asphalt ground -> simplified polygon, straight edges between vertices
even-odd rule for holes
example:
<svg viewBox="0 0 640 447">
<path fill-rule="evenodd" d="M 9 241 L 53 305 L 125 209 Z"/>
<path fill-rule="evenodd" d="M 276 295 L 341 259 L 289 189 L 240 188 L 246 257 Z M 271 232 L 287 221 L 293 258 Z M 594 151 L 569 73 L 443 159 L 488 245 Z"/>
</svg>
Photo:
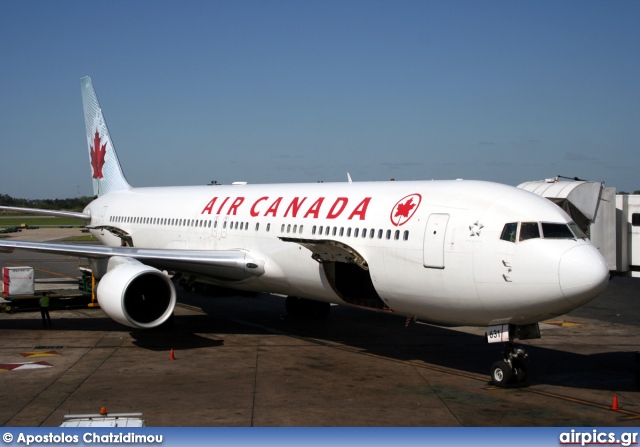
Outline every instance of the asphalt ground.
<svg viewBox="0 0 640 447">
<path fill-rule="evenodd" d="M 204 296 L 180 290 L 173 329 L 133 330 L 112 321 L 100 310 L 82 306 L 52 311 L 53 327 L 44 330 L 38 310 L 0 314 L 0 421 L 3 426 L 58 426 L 68 413 L 96 413 L 103 405 L 111 412 L 143 412 L 147 426 L 475 426 L 639 426 L 640 418 L 637 353 L 640 349 L 640 278 L 613 278 L 606 292 L 583 308 L 541 326 L 542 339 L 521 342 L 529 354 L 527 386 L 503 389 L 488 384 L 490 364 L 501 358 L 501 344 L 486 344 L 481 328 L 445 328 L 412 322 L 407 327 L 405 318 L 335 305 L 327 319 L 318 321 L 298 320 L 285 315 L 283 298 L 267 295 L 248 297 L 223 295 Z M 77 258 L 16 251 L 12 254 L 0 254 L 0 267 L 29 265 L 36 269 L 36 288 L 66 287 L 80 277 Z M 80 231 L 70 230 L 31 230 L 14 236 L 27 240 L 54 240 Z"/>
</svg>

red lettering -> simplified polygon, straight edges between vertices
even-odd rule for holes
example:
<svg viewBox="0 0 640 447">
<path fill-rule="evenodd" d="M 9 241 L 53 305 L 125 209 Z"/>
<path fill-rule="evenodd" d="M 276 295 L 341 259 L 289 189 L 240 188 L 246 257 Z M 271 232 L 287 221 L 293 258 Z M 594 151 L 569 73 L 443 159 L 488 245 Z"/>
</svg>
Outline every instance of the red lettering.
<svg viewBox="0 0 640 447">
<path fill-rule="evenodd" d="M 367 197 L 360 202 L 348 218 L 349 220 L 355 217 L 355 216 L 359 216 L 361 220 L 365 220 L 367 208 L 371 199 L 370 197 Z"/>
<path fill-rule="evenodd" d="M 306 199 L 306 197 L 302 199 L 303 200 L 299 202 L 299 198 L 297 197 L 292 200 L 292 201 L 289 205 L 283 217 L 287 217 L 289 211 L 292 211 L 292 217 L 297 217 L 297 214 L 302 204 L 303 204 Z"/>
<path fill-rule="evenodd" d="M 334 219 L 340 215 L 344 210 L 347 204 L 348 200 L 348 198 L 344 197 L 339 197 L 334 203 L 329 211 L 328 216 L 327 214 L 327 219 Z M 339 204 L 340 202 L 341 206 L 339 210 L 335 211 Z"/>
<path fill-rule="evenodd" d="M 236 212 L 239 205 L 243 203 L 244 199 L 244 197 L 239 197 L 237 198 L 236 198 L 230 207 L 227 213 L 227 215 L 230 215 L 232 212 L 233 210 L 233 215 L 236 215 Z"/>
<path fill-rule="evenodd" d="M 271 213 L 273 217 L 276 217 L 276 214 L 279 206 L 282 199 L 282 197 L 280 197 L 275 201 L 273 203 L 265 213 L 264 216 L 266 216 Z"/>
<path fill-rule="evenodd" d="M 262 197 L 255 202 L 254 203 L 251 208 L 250 213 L 252 217 L 257 217 L 259 214 L 259 212 L 255 209 L 258 203 L 262 201 L 266 200 L 270 197 L 266 196 L 264 197 Z"/>
<path fill-rule="evenodd" d="M 211 214 L 212 210 L 213 207 L 217 199 L 217 197 L 214 197 L 205 207 L 201 212 L 201 214 L 205 214 L 206 211 L 208 213 L 206 214 Z"/>
<path fill-rule="evenodd" d="M 310 214 L 314 216 L 317 220 L 320 209 L 320 208 L 324 200 L 324 198 L 319 198 L 316 202 L 315 201 L 304 216 L 304 218 L 307 218 Z"/>
<path fill-rule="evenodd" d="M 228 200 L 230 198 L 228 197 L 227 196 L 220 206 L 216 214 L 220 214 L 223 207 Z"/>
</svg>

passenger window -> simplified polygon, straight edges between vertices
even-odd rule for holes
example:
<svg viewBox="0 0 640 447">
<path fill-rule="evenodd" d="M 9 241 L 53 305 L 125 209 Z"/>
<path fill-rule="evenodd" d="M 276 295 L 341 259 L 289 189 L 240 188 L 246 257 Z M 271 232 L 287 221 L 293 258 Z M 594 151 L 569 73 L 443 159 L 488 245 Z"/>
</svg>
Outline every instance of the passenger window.
<svg viewBox="0 0 640 447">
<path fill-rule="evenodd" d="M 349 228 L 351 227 L 347 228 L 347 234 L 346 232 L 347 237 L 350 237 L 351 235 L 351 228 Z"/>
<path fill-rule="evenodd" d="M 394 236 L 394 240 L 399 240 L 400 235 L 400 231 L 398 230 L 396 230 Z"/>
<path fill-rule="evenodd" d="M 282 224 L 281 227 L 281 233 L 284 233 L 285 228 L 285 224 Z"/>
<path fill-rule="evenodd" d="M 383 231 L 384 232 L 381 228 L 379 231 L 378 229 L 378 239 L 382 239 L 383 235 Z"/>
<path fill-rule="evenodd" d="M 327 235 L 328 236 L 330 231 L 330 227 L 328 225 L 325 229 L 325 235 Z"/>
<path fill-rule="evenodd" d="M 270 223 L 268 223 L 266 229 L 267 232 L 271 231 L 270 230 Z"/>
<path fill-rule="evenodd" d="M 315 235 L 316 233 L 316 228 L 315 224 L 312 228 L 312 235 Z"/>
<path fill-rule="evenodd" d="M 519 241 L 522 241 L 535 238 L 539 238 L 540 234 L 539 227 L 537 222 L 523 222 L 521 224 Z"/>
<path fill-rule="evenodd" d="M 365 227 L 362 231 L 362 238 L 366 238 L 367 233 L 367 229 Z"/>
<path fill-rule="evenodd" d="M 303 225 L 300 225 L 299 230 L 299 234 L 302 234 L 303 232 Z"/>
<path fill-rule="evenodd" d="M 371 239 L 374 238 L 375 234 L 375 229 L 370 229 L 369 239 L 370 237 Z"/>
<path fill-rule="evenodd" d="M 344 227 L 341 227 L 339 232 L 339 236 L 342 237 L 344 234 Z"/>
<path fill-rule="evenodd" d="M 337 227 L 333 227 L 332 234 L 332 236 L 336 236 L 337 231 Z"/>
<path fill-rule="evenodd" d="M 255 226 L 255 231 L 258 231 L 259 229 L 259 223 L 257 222 Z"/>
<path fill-rule="evenodd" d="M 359 234 L 359 228 L 355 228 L 354 231 L 354 238 L 357 238 Z"/>
<path fill-rule="evenodd" d="M 501 235 L 501 239 L 507 241 L 511 242 L 515 242 L 516 238 L 517 228 L 518 224 L 516 223 L 507 223 L 504 227 Z"/>
<path fill-rule="evenodd" d="M 409 231 L 407 230 L 404 231 L 403 240 L 406 241 L 407 241 L 409 237 Z"/>
<path fill-rule="evenodd" d="M 544 223 L 543 221 L 542 226 L 543 237 L 550 239 L 573 239 L 574 235 L 566 224 L 554 223 Z"/>
<path fill-rule="evenodd" d="M 323 234 L 323 226 L 321 226 L 320 225 L 318 234 L 321 235 Z"/>
</svg>

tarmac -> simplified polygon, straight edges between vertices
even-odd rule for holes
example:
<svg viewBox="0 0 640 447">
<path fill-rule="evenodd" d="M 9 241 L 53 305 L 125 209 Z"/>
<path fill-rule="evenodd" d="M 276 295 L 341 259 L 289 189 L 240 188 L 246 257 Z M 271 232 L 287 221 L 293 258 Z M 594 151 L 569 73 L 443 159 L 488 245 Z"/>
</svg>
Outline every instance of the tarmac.
<svg viewBox="0 0 640 447">
<path fill-rule="evenodd" d="M 490 365 L 501 357 L 502 345 L 485 343 L 484 328 L 447 328 L 412 322 L 407 327 L 405 318 L 334 305 L 327 320 L 296 320 L 285 314 L 283 298 L 264 294 L 253 297 L 233 296 L 204 296 L 180 290 L 173 328 L 139 331 L 115 323 L 98 308 L 79 307 L 52 311 L 52 328 L 43 329 L 39 311 L 0 313 L 0 423 L 4 426 L 59 426 L 67 413 L 96 413 L 103 405 L 111 412 L 143 412 L 147 426 L 284 427 L 390 426 L 394 427 L 589 426 L 638 426 L 640 422 L 640 398 L 637 360 L 640 349 L 640 278 L 615 277 L 605 293 L 587 305 L 556 320 L 541 324 L 542 338 L 519 343 L 529 352 L 527 386 L 502 389 L 488 384 Z M 80 277 L 77 258 L 17 251 L 12 254 L 0 254 L 0 267 L 29 265 L 35 268 L 37 289 L 72 284 Z M 81 234 L 78 229 L 44 229 L 23 231 L 13 237 L 28 240 L 54 240 Z"/>
</svg>

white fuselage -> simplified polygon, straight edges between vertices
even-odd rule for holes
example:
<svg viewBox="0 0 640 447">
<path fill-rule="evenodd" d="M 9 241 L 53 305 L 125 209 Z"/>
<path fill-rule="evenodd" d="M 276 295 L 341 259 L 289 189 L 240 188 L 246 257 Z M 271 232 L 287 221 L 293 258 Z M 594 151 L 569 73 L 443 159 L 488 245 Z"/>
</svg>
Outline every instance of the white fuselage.
<svg viewBox="0 0 640 447">
<path fill-rule="evenodd" d="M 342 265 L 332 267 L 314 260 L 308 245 L 322 247 L 329 241 L 357 252 L 366 262 L 371 282 L 381 303 L 378 309 L 442 324 L 484 326 L 503 323 L 526 324 L 560 315 L 591 300 L 606 287 L 608 272 L 604 259 L 589 241 L 581 238 L 533 238 L 521 241 L 501 239 L 506 223 L 570 223 L 568 215 L 554 204 L 531 193 L 500 184 L 472 181 L 423 181 L 419 182 L 374 182 L 139 188 L 111 192 L 95 200 L 85 211 L 92 214 L 91 226 L 115 228 L 129 235 L 134 247 L 193 250 L 223 250 L 240 249 L 265 262 L 263 275 L 232 282 L 199 274 L 199 280 L 241 289 L 295 296 L 334 303 L 359 305 L 357 300 L 345 300 L 350 273 L 340 273 Z M 121 239 L 105 229 L 92 231 L 105 245 L 120 245 Z"/>
</svg>

